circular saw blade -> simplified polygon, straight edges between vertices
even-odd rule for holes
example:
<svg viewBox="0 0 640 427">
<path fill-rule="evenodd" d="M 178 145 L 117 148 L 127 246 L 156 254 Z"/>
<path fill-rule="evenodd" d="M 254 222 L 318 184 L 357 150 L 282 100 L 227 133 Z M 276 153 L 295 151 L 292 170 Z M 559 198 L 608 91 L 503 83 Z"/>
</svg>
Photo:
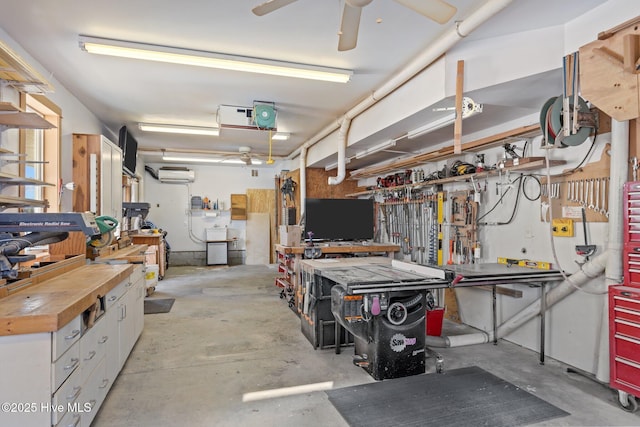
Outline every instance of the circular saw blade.
<svg viewBox="0 0 640 427">
<path fill-rule="evenodd" d="M 93 236 L 89 242 L 88 244 L 93 247 L 96 248 L 101 248 L 109 245 L 113 240 L 113 234 L 112 230 L 102 234 L 98 236 Z"/>
</svg>

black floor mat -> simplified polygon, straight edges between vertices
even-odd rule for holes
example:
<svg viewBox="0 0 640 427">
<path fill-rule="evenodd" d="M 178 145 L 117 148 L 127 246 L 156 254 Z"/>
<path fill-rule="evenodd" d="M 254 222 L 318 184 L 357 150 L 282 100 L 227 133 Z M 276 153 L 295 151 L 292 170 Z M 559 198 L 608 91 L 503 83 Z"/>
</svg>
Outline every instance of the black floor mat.
<svg viewBox="0 0 640 427">
<path fill-rule="evenodd" d="M 154 299 L 144 299 L 144 314 L 169 313 L 175 301 L 175 298 L 158 298 Z"/>
<path fill-rule="evenodd" d="M 489 426 L 493 427 L 508 426 L 521 426 L 536 423 L 569 414 L 520 388 L 478 367 L 469 367 L 448 371 L 442 374 L 419 375 L 327 391 L 329 399 L 351 427 L 362 426 L 373 427 L 406 426 Z"/>
</svg>

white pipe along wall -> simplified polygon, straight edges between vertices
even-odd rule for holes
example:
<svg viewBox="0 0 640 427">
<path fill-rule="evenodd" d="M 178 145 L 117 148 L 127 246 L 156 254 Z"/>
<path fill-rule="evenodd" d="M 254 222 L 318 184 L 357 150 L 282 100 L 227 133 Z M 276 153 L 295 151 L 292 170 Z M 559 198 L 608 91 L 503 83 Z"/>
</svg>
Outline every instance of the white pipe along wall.
<svg viewBox="0 0 640 427">
<path fill-rule="evenodd" d="M 607 288 L 611 285 L 622 283 L 623 277 L 623 234 L 624 230 L 623 217 L 623 196 L 622 191 L 609 191 L 608 199 L 609 213 L 609 222 L 607 252 L 609 256 L 606 267 L 605 278 L 605 284 Z M 610 173 L 610 184 L 609 188 L 622 189 L 628 178 L 629 166 L 629 121 L 619 122 L 612 118 Z M 601 381 L 608 382 L 610 369 L 609 362 L 609 331 L 608 308 L 608 298 L 604 297 L 600 326 L 600 342 L 597 360 L 596 378 Z"/>
<path fill-rule="evenodd" d="M 302 147 L 309 148 L 340 127 L 340 136 L 338 140 L 338 176 L 329 178 L 328 185 L 336 185 L 342 182 L 346 173 L 346 164 L 345 159 L 348 130 L 352 119 L 356 117 L 388 95 L 430 65 L 438 58 L 445 53 L 460 40 L 468 35 L 479 26 L 510 4 L 514 0 L 489 0 L 463 21 L 457 23 L 441 36 L 403 69 L 369 96 L 346 113 L 343 118 L 331 124 L 288 156 L 291 159 L 298 155 Z M 301 199 L 301 205 L 305 201 Z"/>
</svg>

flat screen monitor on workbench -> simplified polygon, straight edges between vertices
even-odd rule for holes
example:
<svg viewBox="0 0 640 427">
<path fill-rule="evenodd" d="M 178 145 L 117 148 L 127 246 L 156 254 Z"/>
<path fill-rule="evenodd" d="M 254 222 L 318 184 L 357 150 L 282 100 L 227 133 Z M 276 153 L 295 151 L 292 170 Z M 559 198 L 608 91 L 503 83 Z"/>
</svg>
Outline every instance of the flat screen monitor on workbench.
<svg viewBox="0 0 640 427">
<path fill-rule="evenodd" d="M 305 232 L 304 239 L 308 238 L 308 232 L 313 232 L 313 240 L 345 241 L 356 240 L 372 240 L 374 236 L 374 201 L 369 199 L 327 199 L 307 198 L 305 204 Z"/>
</svg>

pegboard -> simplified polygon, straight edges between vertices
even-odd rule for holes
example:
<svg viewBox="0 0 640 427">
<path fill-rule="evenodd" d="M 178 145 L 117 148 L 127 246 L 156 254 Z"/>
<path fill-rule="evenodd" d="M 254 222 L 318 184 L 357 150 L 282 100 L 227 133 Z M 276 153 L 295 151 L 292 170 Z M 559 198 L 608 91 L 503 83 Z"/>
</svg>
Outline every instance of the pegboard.
<svg viewBox="0 0 640 427">
<path fill-rule="evenodd" d="M 551 177 L 551 185 L 547 185 L 547 177 L 541 177 L 541 220 L 550 222 L 549 211 L 545 207 L 552 201 L 553 218 L 570 218 L 582 222 L 581 208 L 585 208 L 587 222 L 608 222 L 608 197 L 610 190 L 610 144 L 606 144 L 598 161 L 590 163 L 576 170 L 569 169 L 558 175 Z"/>
</svg>

